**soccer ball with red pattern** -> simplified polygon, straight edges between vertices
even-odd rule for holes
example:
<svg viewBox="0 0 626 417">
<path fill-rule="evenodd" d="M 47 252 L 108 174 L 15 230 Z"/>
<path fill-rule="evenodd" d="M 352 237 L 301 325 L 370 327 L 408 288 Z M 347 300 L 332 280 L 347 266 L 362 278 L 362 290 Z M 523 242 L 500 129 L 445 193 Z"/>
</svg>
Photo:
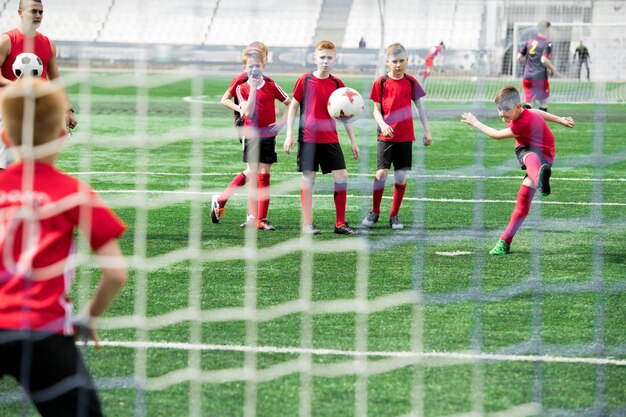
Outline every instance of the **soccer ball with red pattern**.
<svg viewBox="0 0 626 417">
<path fill-rule="evenodd" d="M 351 123 L 358 119 L 364 109 L 364 101 L 359 92 L 354 89 L 347 87 L 343 87 L 334 91 L 329 98 L 328 103 L 328 111 L 331 117 L 344 123 Z"/>
<path fill-rule="evenodd" d="M 14 74 L 18 77 L 40 77 L 43 72 L 43 64 L 40 58 L 36 54 L 25 52 L 27 53 L 22 53 L 17 56 L 12 66 Z"/>
</svg>

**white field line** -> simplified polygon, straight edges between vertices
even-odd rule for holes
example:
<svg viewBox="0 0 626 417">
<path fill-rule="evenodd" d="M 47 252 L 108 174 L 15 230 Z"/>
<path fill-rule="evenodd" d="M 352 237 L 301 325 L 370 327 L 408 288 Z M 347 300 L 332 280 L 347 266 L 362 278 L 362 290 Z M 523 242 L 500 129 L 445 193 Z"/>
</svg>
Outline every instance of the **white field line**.
<svg viewBox="0 0 626 417">
<path fill-rule="evenodd" d="M 524 355 L 463 352 L 442 352 L 374 351 L 369 352 L 340 350 L 336 349 L 311 349 L 292 347 L 258 346 L 199 344 L 172 342 L 109 341 L 99 341 L 100 346 L 119 347 L 137 349 L 162 349 L 196 351 L 216 351 L 282 354 L 306 354 L 324 356 L 372 357 L 397 358 L 448 359 L 466 361 L 487 361 L 520 362 L 569 363 L 600 365 L 626 366 L 626 360 L 611 358 L 577 357 L 546 355 Z M 89 345 L 95 345 L 91 341 Z"/>
<path fill-rule="evenodd" d="M 205 196 L 209 197 L 216 193 L 213 191 L 170 190 L 148 190 L 144 191 L 130 190 L 95 190 L 99 194 L 135 194 L 144 193 L 148 194 L 175 195 Z M 474 204 L 478 203 L 499 204 L 515 204 L 517 200 L 496 200 L 474 199 L 423 198 L 409 197 L 404 197 L 404 201 L 438 202 L 443 203 L 459 203 Z M 590 206 L 607 206 L 626 207 L 626 203 L 610 202 L 604 202 L 600 203 L 592 202 L 578 202 L 556 201 L 541 200 L 533 203 L 534 204 L 559 205 Z M 289 195 L 281 194 L 272 194 L 270 198 L 287 198 L 300 199 L 300 195 L 293 194 Z M 371 199 L 371 195 L 357 195 L 349 194 L 347 198 L 354 199 Z M 334 198 L 332 193 L 314 194 L 314 198 Z M 238 193 L 234 194 L 238 196 L 244 196 L 247 194 Z M 384 196 L 383 199 L 392 199 L 392 196 Z"/>
<path fill-rule="evenodd" d="M 68 174 L 76 176 L 101 175 L 136 175 L 194 177 L 209 177 L 232 176 L 237 174 L 241 171 L 233 172 L 195 173 L 154 172 L 152 171 L 90 171 L 86 172 L 78 171 L 76 172 L 68 172 Z M 491 176 L 469 175 L 437 174 L 415 175 L 409 174 L 409 178 L 453 179 L 479 179 L 502 180 L 513 180 L 520 181 L 521 176 Z M 561 181 L 584 182 L 626 182 L 626 178 L 582 178 L 556 177 L 552 176 L 551 180 Z M 350 177 L 374 177 L 374 174 L 354 173 L 350 173 Z M 301 172 L 280 172 L 279 175 L 287 175 L 302 176 Z M 393 172 L 389 175 L 393 178 Z"/>
</svg>

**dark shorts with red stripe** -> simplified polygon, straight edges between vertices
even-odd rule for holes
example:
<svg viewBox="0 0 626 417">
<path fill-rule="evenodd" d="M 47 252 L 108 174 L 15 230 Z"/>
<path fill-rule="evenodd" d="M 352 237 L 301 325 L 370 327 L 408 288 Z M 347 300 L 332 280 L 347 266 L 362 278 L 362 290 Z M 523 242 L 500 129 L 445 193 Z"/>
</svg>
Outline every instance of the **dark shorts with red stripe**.
<svg viewBox="0 0 626 417">
<path fill-rule="evenodd" d="M 93 382 L 85 366 L 82 358 L 75 344 L 73 337 L 43 332 L 26 331 L 0 330 L 0 376 L 9 375 L 17 379 L 33 402 L 41 415 L 45 417 L 98 417 L 102 416 L 101 407 Z"/>
<path fill-rule="evenodd" d="M 244 139 L 243 162 L 250 163 L 257 163 L 272 164 L 277 162 L 276 143 L 276 137 L 268 137 L 270 138 L 250 139 Z"/>
<path fill-rule="evenodd" d="M 515 148 L 516 157 L 521 166 L 521 170 L 526 170 L 526 166 L 524 163 L 524 159 L 527 154 L 532 153 L 536 154 L 539 158 L 542 164 L 547 164 L 551 166 L 552 164 L 546 160 L 540 150 L 531 146 L 519 146 Z"/>
<path fill-rule="evenodd" d="M 339 143 L 313 143 L 298 141 L 297 168 L 299 172 L 311 171 L 316 172 L 321 168 L 323 175 L 336 170 L 346 169 L 345 161 L 341 147 Z"/>
<path fill-rule="evenodd" d="M 523 90 L 526 102 L 531 102 L 535 99 L 540 100 L 546 100 L 550 95 L 549 80 L 546 78 L 539 80 L 523 80 Z"/>
<path fill-rule="evenodd" d="M 413 142 L 393 142 L 381 140 L 379 138 L 377 145 L 377 169 L 389 169 L 393 163 L 394 170 L 407 170 L 412 168 L 412 146 Z"/>
</svg>

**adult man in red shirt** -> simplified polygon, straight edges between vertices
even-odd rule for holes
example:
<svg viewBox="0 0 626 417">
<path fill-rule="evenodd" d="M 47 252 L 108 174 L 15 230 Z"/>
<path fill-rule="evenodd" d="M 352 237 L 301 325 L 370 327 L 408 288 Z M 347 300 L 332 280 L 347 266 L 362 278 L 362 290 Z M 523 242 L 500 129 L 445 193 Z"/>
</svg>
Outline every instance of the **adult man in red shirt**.
<svg viewBox="0 0 626 417">
<path fill-rule="evenodd" d="M 542 21 L 537 24 L 538 36 L 528 39 L 521 51 L 519 53 L 517 59 L 524 64 L 523 77 L 523 89 L 526 103 L 533 106 L 535 99 L 539 104 L 539 109 L 547 112 L 547 104 L 550 93 L 548 74 L 552 75 L 556 74 L 556 69 L 550 60 L 550 54 L 552 50 L 552 42 L 548 39 L 551 23 L 546 21 Z"/>
<path fill-rule="evenodd" d="M 59 78 L 60 74 L 56 60 L 56 45 L 52 40 L 37 31 L 43 19 L 43 6 L 41 0 L 20 0 L 18 10 L 20 23 L 18 27 L 0 35 L 0 87 L 4 87 L 14 82 L 17 78 L 13 72 L 12 66 L 17 56 L 24 52 L 32 52 L 42 60 L 43 66 L 42 78 L 53 79 Z M 7 164 L 13 160 L 4 144 L 0 144 L 0 169 L 6 168 Z M 73 129 L 77 124 L 73 108 L 68 104 L 65 120 L 67 128 Z"/>
<path fill-rule="evenodd" d="M 293 134 L 293 126 L 297 109 L 300 107 L 300 122 L 298 140 L 298 170 L 303 173 L 301 196 L 303 215 L 303 223 L 302 232 L 306 234 L 318 234 L 319 232 L 313 221 L 312 208 L 312 196 L 316 173 L 321 166 L 323 174 L 332 173 L 334 181 L 334 199 L 336 212 L 335 233 L 348 235 L 355 234 L 356 230 L 348 225 L 345 219 L 348 175 L 345 162 L 337 134 L 335 120 L 329 115 L 327 107 L 328 100 L 333 91 L 344 86 L 342 81 L 329 73 L 336 60 L 336 47 L 331 41 L 321 41 L 316 45 L 315 58 L 317 70 L 303 75 L 297 80 L 293 90 L 292 99 L 288 112 L 287 132 L 283 150 L 288 154 L 294 145 Z M 353 157 L 358 159 L 359 151 L 352 127 L 345 123 L 345 128 L 351 143 Z"/>
</svg>

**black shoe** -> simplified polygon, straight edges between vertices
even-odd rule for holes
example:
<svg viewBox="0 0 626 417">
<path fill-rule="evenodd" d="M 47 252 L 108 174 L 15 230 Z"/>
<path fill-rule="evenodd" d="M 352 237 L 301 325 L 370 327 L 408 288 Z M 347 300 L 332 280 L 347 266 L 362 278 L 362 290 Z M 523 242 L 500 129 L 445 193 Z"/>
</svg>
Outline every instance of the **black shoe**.
<svg viewBox="0 0 626 417">
<path fill-rule="evenodd" d="M 357 234 L 357 230 L 346 223 L 343 224 L 339 226 L 335 226 L 334 231 L 334 233 L 339 234 L 348 235 L 352 235 Z"/>
<path fill-rule="evenodd" d="M 315 223 L 310 223 L 312 224 L 305 224 L 302 226 L 301 233 L 307 235 L 316 235 L 320 233 L 320 230 L 316 227 Z"/>
<path fill-rule="evenodd" d="M 403 225 L 400 221 L 398 216 L 396 215 L 392 216 L 391 216 L 389 220 L 390 227 L 394 230 L 399 230 L 403 229 L 404 226 Z"/>
<path fill-rule="evenodd" d="M 538 179 L 538 187 L 541 191 L 543 196 L 547 196 L 551 194 L 551 190 L 549 181 L 551 176 L 551 167 L 547 164 L 543 164 L 540 168 Z"/>
</svg>

